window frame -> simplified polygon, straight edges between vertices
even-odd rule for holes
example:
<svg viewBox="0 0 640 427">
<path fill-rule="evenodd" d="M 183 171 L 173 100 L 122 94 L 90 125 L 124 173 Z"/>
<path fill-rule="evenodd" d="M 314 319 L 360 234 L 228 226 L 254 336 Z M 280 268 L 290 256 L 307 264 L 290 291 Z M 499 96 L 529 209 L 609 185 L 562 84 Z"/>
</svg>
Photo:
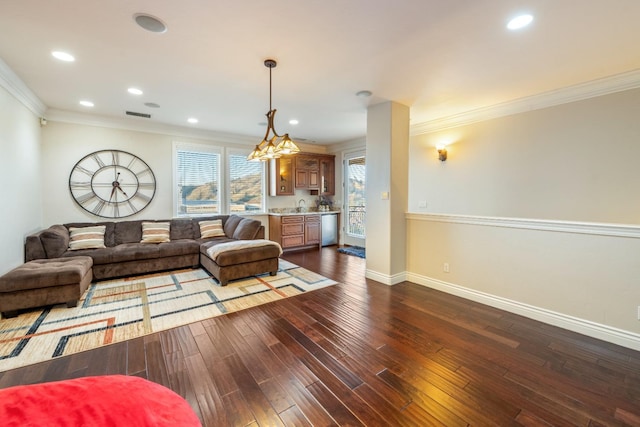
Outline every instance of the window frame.
<svg viewBox="0 0 640 427">
<path fill-rule="evenodd" d="M 174 218 L 184 218 L 217 215 L 231 215 L 231 173 L 230 168 L 231 156 L 247 156 L 251 151 L 250 149 L 234 148 L 224 146 L 174 141 L 172 149 L 172 213 Z M 220 155 L 219 156 L 220 161 L 218 173 L 218 181 L 219 179 L 218 192 L 219 212 L 214 214 L 179 214 L 178 209 L 179 196 L 178 187 L 178 151 L 206 152 Z M 246 211 L 242 212 L 242 216 L 257 215 L 264 215 L 267 210 L 267 176 L 265 162 L 261 162 L 261 209 L 254 211 Z"/>
</svg>

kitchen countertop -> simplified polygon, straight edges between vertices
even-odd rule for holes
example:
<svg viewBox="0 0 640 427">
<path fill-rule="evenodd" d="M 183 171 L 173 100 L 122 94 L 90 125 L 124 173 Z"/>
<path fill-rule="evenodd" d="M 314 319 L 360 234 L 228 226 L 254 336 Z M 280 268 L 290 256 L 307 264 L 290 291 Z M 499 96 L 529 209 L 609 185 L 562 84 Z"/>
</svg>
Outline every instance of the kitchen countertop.
<svg viewBox="0 0 640 427">
<path fill-rule="evenodd" d="M 319 211 L 315 210 L 311 211 L 305 211 L 297 212 L 294 208 L 290 209 L 277 209 L 277 211 L 269 211 L 267 215 L 280 216 L 305 215 L 320 215 L 337 214 L 341 212 L 340 210 L 336 209 L 328 211 Z"/>
</svg>

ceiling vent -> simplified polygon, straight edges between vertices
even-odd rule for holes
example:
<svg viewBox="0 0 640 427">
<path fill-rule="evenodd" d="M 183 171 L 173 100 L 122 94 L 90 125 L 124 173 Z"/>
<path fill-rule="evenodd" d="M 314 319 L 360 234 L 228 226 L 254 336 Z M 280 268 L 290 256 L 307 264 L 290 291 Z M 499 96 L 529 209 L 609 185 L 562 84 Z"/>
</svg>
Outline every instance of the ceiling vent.
<svg viewBox="0 0 640 427">
<path fill-rule="evenodd" d="M 151 117 L 151 115 L 149 114 L 136 112 L 130 111 L 125 111 L 126 115 L 134 116 L 139 117 L 150 119 Z"/>
</svg>

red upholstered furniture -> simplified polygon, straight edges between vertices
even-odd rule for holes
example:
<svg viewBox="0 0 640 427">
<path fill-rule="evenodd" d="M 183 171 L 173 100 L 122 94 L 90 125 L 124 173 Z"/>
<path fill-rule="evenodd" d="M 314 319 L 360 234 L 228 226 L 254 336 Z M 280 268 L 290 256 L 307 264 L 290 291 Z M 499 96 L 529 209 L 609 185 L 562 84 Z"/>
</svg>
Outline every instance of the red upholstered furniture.
<svg viewBox="0 0 640 427">
<path fill-rule="evenodd" d="M 3 427 L 25 427 L 30 426 L 65 427 L 88 426 L 101 427 L 105 426 L 116 427 L 165 427 L 182 427 L 201 426 L 200 422 L 190 406 L 184 399 L 166 387 L 137 377 L 116 375 L 108 376 L 87 377 L 56 382 L 12 387 L 0 390 L 0 422 Z"/>
</svg>

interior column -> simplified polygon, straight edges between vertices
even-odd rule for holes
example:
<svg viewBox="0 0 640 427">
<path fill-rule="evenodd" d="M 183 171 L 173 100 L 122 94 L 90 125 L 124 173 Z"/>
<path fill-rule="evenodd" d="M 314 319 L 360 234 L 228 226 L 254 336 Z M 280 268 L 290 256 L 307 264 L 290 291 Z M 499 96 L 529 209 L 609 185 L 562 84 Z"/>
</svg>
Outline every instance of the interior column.
<svg viewBox="0 0 640 427">
<path fill-rule="evenodd" d="M 406 225 L 405 214 L 407 210 L 408 200 L 409 107 L 392 101 L 368 107 L 367 119 L 366 162 L 366 197 L 367 201 L 366 224 L 366 277 L 390 285 L 404 281 L 406 269 Z"/>
</svg>

